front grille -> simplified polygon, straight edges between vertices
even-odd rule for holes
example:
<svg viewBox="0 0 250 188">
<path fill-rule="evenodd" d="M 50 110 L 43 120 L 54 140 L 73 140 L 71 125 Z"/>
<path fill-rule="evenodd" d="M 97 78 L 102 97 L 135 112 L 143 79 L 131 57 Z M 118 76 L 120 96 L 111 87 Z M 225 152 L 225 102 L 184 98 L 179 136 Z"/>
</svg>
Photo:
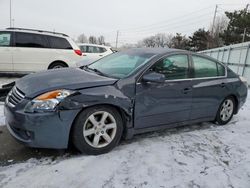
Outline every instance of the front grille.
<svg viewBox="0 0 250 188">
<path fill-rule="evenodd" d="M 25 98 L 25 94 L 21 91 L 15 86 L 14 86 L 12 90 L 10 92 L 7 97 L 7 102 L 10 106 L 14 107 L 19 103 Z"/>
</svg>

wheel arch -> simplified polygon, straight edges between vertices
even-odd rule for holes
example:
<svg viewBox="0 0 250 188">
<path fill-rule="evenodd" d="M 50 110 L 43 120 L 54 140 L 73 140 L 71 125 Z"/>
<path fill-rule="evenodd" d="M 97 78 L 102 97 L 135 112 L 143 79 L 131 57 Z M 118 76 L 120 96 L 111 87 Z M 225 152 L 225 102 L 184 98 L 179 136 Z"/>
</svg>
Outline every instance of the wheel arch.
<svg viewBox="0 0 250 188">
<path fill-rule="evenodd" d="M 228 97 L 232 97 L 233 98 L 235 103 L 234 114 L 237 114 L 238 113 L 238 109 L 239 101 L 236 95 L 235 94 L 231 94 L 231 95 L 226 96 Z"/>
<path fill-rule="evenodd" d="M 60 60 L 56 60 L 56 61 L 51 62 L 48 67 L 47 69 L 51 69 L 52 66 L 57 63 L 61 63 L 65 65 L 66 67 L 70 67 L 69 66 L 65 61 Z"/>
<path fill-rule="evenodd" d="M 132 114 L 130 114 L 123 108 L 117 105 L 109 103 L 102 103 L 100 104 L 95 104 L 87 106 L 83 108 L 78 112 L 73 121 L 70 128 L 69 135 L 68 144 L 69 146 L 72 142 L 72 133 L 74 124 L 77 119 L 81 113 L 87 109 L 91 108 L 104 106 L 109 107 L 111 107 L 117 110 L 117 111 L 120 115 L 122 119 L 123 125 L 123 133 L 122 135 L 124 138 L 127 132 L 127 127 L 128 129 L 131 125 L 132 127 Z"/>
</svg>

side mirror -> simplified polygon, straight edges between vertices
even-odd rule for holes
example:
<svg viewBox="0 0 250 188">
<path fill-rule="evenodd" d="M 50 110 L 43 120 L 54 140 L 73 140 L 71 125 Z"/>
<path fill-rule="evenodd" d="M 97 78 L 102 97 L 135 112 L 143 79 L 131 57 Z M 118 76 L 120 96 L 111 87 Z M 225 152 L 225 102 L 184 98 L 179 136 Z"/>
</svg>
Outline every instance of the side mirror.
<svg viewBox="0 0 250 188">
<path fill-rule="evenodd" d="M 150 73 L 144 75 L 142 79 L 143 81 L 148 82 L 152 82 L 161 83 L 165 82 L 165 76 L 162 74 L 154 72 L 150 72 Z"/>
</svg>

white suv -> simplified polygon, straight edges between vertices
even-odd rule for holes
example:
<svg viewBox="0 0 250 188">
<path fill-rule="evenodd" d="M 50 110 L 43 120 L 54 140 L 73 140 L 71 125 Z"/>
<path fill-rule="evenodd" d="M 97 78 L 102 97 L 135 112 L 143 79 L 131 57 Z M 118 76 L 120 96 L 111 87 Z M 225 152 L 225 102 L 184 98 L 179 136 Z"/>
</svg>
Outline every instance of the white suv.
<svg viewBox="0 0 250 188">
<path fill-rule="evenodd" d="M 18 28 L 8 28 L 5 30 L 0 30 L 0 72 L 5 72 L 26 73 L 49 69 L 65 67 L 76 67 L 76 63 L 82 59 L 82 54 L 79 48 L 71 38 L 64 34 L 46 31 Z"/>
<path fill-rule="evenodd" d="M 93 44 L 83 43 L 78 43 L 78 45 L 80 48 L 83 54 L 82 53 L 83 58 L 82 61 L 78 62 L 77 65 L 78 66 L 88 65 L 89 64 L 101 58 L 113 53 L 113 51 L 110 47 L 102 45 Z"/>
</svg>

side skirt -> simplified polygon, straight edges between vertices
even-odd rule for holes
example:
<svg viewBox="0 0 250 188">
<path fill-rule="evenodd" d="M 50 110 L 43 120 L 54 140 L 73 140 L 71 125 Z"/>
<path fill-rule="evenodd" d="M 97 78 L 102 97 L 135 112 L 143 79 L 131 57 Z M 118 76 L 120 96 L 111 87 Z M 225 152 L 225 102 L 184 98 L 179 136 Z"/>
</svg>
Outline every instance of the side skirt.
<svg viewBox="0 0 250 188">
<path fill-rule="evenodd" d="M 150 132 L 172 128 L 179 127 L 196 123 L 206 122 L 209 121 L 213 121 L 214 119 L 214 117 L 207 117 L 209 118 L 204 118 L 192 120 L 187 121 L 183 122 L 174 123 L 172 124 L 162 125 L 146 128 L 137 129 L 133 128 L 128 128 L 126 131 L 126 135 L 125 133 L 124 139 L 128 140 L 129 139 L 133 138 L 134 135 Z"/>
</svg>

